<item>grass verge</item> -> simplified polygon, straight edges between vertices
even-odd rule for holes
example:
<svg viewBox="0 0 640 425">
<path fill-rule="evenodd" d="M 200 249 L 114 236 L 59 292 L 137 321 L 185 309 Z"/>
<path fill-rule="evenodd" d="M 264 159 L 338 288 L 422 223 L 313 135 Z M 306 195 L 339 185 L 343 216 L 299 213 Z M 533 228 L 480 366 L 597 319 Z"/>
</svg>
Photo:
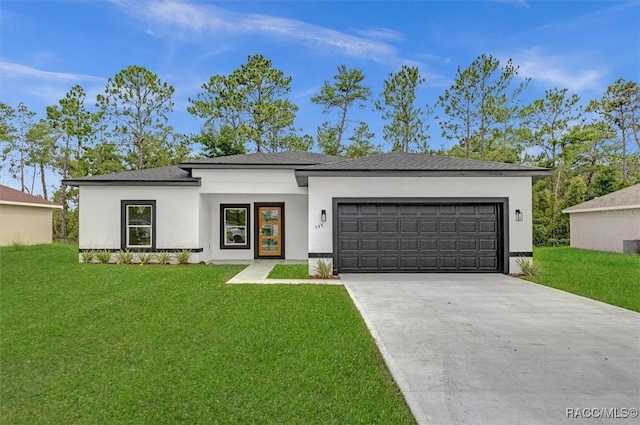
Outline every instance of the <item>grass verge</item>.
<svg viewBox="0 0 640 425">
<path fill-rule="evenodd" d="M 277 264 L 272 270 L 269 274 L 267 278 L 272 279 L 309 279 L 309 268 L 307 264 Z"/>
<path fill-rule="evenodd" d="M 236 424 L 415 424 L 402 396 L 391 379 L 370 335 L 344 288 L 337 286 L 311 285 L 223 285 L 244 266 L 202 265 L 181 266 L 77 264 L 77 245 L 56 245 L 0 249 L 1 297 L 0 395 L 2 423 L 18 424 L 99 424 L 134 423 L 172 424 L 181 423 Z"/>
<path fill-rule="evenodd" d="M 554 248 L 535 248 L 534 253 L 534 260 L 540 268 L 541 275 L 524 277 L 527 280 L 621 307 L 640 312 L 640 256 L 586 250 L 567 247 L 556 247 Z"/>
</svg>

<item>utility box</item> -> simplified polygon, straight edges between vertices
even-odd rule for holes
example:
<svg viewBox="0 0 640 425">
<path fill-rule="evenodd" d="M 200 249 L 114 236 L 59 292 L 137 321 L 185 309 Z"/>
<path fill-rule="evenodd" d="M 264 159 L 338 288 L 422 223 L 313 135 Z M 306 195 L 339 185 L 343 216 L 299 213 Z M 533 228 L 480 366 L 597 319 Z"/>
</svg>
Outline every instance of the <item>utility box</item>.
<svg viewBox="0 0 640 425">
<path fill-rule="evenodd" d="M 628 254 L 640 254 L 640 240 L 623 240 L 623 253 Z"/>
</svg>

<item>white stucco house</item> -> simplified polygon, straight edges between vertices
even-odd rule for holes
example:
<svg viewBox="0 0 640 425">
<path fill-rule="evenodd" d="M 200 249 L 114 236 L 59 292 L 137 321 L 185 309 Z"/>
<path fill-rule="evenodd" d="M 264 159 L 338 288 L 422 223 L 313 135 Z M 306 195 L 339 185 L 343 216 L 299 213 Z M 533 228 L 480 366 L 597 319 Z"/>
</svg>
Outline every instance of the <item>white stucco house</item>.
<svg viewBox="0 0 640 425">
<path fill-rule="evenodd" d="M 582 203 L 563 210 L 563 213 L 570 214 L 570 243 L 572 247 L 621 253 L 625 251 L 625 241 L 629 252 L 638 253 L 640 244 L 636 243 L 640 238 L 640 183 L 626 188 Z"/>
<path fill-rule="evenodd" d="M 80 251 L 95 249 L 161 251 L 192 250 L 192 261 L 249 260 L 264 258 L 307 260 L 312 268 L 318 260 L 332 261 L 334 273 L 381 272 L 480 272 L 517 273 L 516 257 L 532 257 L 532 177 L 550 174 L 548 169 L 400 152 L 350 159 L 306 152 L 282 152 L 278 153 L 256 153 L 199 160 L 173 166 L 67 180 L 66 184 L 79 186 Z"/>
</svg>

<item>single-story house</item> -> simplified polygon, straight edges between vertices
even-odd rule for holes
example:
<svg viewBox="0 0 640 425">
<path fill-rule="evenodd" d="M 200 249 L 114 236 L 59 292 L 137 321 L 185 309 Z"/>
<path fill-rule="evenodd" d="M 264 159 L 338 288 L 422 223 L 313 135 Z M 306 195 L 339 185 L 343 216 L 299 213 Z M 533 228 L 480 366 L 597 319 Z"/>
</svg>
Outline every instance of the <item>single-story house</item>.
<svg viewBox="0 0 640 425">
<path fill-rule="evenodd" d="M 532 256 L 532 177 L 548 175 L 551 170 L 516 165 L 398 152 L 351 159 L 306 152 L 281 152 L 277 153 L 255 153 L 204 159 L 172 166 L 66 180 L 66 184 L 79 186 L 79 247 L 81 251 L 93 249 L 167 251 L 190 249 L 193 253 L 192 261 L 241 260 L 272 258 L 307 260 L 311 270 L 318 260 L 331 261 L 335 273 L 378 272 L 517 272 L 516 258 Z"/>
<path fill-rule="evenodd" d="M 570 243 L 571 247 L 614 252 L 625 252 L 625 241 L 635 241 L 640 240 L 640 183 L 626 188 L 565 209 L 563 213 L 570 214 Z M 638 243 L 627 242 L 627 247 L 632 246 L 637 248 L 630 248 L 631 252 L 638 252 Z"/>
<path fill-rule="evenodd" d="M 0 184 L 0 246 L 8 246 L 16 243 L 26 245 L 52 243 L 53 210 L 62 208 L 61 206 L 49 201 Z"/>
</svg>

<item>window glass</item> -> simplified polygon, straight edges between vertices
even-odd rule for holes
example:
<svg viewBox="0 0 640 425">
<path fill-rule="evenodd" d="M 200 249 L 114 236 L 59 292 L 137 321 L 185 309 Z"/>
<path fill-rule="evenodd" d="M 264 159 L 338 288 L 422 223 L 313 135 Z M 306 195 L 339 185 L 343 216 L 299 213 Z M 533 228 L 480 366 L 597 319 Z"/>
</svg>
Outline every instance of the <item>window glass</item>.
<svg viewBox="0 0 640 425">
<path fill-rule="evenodd" d="M 127 247 L 152 247 L 152 205 L 127 205 Z"/>
<path fill-rule="evenodd" d="M 220 245 L 221 249 L 250 249 L 250 214 L 249 212 L 250 204 L 220 204 Z"/>
<path fill-rule="evenodd" d="M 243 208 L 224 208 L 224 215 L 225 237 L 225 245 L 243 245 L 247 243 L 246 239 L 247 219 L 247 209 Z"/>
</svg>

